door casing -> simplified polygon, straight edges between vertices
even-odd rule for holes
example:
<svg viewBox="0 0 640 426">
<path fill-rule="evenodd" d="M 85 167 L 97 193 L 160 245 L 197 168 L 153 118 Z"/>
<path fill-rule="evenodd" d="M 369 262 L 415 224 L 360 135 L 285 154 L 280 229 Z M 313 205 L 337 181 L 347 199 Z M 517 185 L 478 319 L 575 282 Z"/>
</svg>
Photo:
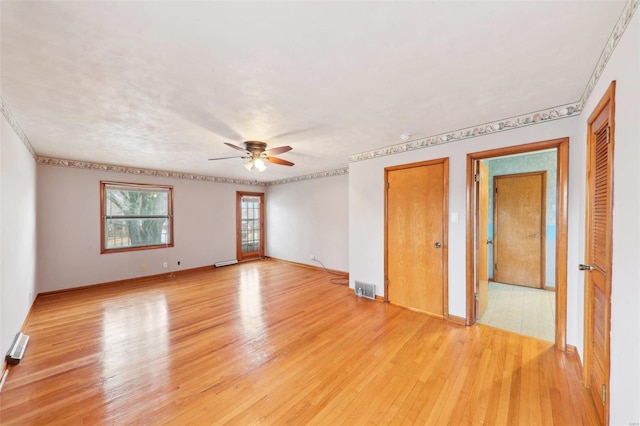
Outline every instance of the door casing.
<svg viewBox="0 0 640 426">
<path fill-rule="evenodd" d="M 557 152 L 557 175 L 556 224 L 557 228 L 556 239 L 556 268 L 555 275 L 556 287 L 555 298 L 556 312 L 555 345 L 558 350 L 565 351 L 566 347 L 567 272 L 567 235 L 568 171 L 569 137 L 502 148 L 467 154 L 466 241 L 466 324 L 471 325 L 476 322 L 475 285 L 476 270 L 475 243 L 476 220 L 475 213 L 475 164 L 477 160 L 501 156 L 532 152 L 556 148 Z"/>
<path fill-rule="evenodd" d="M 475 317 L 476 321 L 480 319 L 488 306 L 488 287 L 489 283 L 488 276 L 488 254 L 490 242 L 488 238 L 489 200 L 489 169 L 486 163 L 482 161 L 477 161 L 478 190 L 476 195 L 478 214 L 476 220 L 477 234 L 476 243 L 477 263 L 476 280 Z"/>
</svg>

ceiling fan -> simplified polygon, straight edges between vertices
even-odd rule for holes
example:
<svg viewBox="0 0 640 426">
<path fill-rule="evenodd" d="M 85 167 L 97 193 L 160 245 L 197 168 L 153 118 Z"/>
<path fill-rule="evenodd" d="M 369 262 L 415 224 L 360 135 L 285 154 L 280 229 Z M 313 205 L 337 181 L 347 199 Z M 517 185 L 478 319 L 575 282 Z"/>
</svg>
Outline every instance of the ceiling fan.
<svg viewBox="0 0 640 426">
<path fill-rule="evenodd" d="M 289 146 L 283 146 L 266 150 L 267 146 L 266 142 L 254 141 L 245 141 L 242 147 L 229 143 L 224 144 L 245 154 L 241 156 L 237 156 L 213 158 L 208 160 L 218 160 L 234 158 L 250 159 L 244 166 L 249 170 L 255 168 L 260 171 L 264 171 L 266 168 L 265 160 L 275 164 L 289 166 L 293 166 L 294 163 L 278 158 L 272 156 L 290 151 L 293 149 Z"/>
</svg>

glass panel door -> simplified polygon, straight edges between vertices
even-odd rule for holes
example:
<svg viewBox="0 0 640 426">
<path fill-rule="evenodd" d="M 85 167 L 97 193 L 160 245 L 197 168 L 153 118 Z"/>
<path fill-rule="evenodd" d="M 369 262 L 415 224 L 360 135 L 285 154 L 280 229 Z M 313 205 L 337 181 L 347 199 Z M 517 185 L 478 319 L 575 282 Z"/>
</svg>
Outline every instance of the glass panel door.
<svg viewBox="0 0 640 426">
<path fill-rule="evenodd" d="M 238 260 L 243 260 L 264 257 L 264 194 L 260 193 L 255 193 L 237 192 L 237 228 L 238 233 L 237 240 L 237 252 Z"/>
</svg>

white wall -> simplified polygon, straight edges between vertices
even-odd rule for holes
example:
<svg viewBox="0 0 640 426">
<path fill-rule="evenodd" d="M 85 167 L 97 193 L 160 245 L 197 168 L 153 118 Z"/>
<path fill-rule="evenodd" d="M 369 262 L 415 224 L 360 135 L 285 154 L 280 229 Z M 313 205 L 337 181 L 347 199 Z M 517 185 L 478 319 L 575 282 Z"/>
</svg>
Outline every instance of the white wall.
<svg viewBox="0 0 640 426">
<path fill-rule="evenodd" d="M 449 239 L 448 244 L 449 314 L 465 318 L 466 312 L 465 240 L 466 194 L 466 157 L 467 153 L 564 137 L 570 137 L 570 175 L 569 204 L 575 204 L 577 196 L 584 196 L 583 192 L 577 193 L 574 188 L 579 186 L 580 177 L 571 171 L 575 169 L 572 158 L 576 156 L 577 145 L 574 140 L 578 116 L 550 122 L 418 150 L 352 163 L 349 168 L 349 268 L 352 287 L 354 279 L 377 285 L 377 293 L 382 296 L 384 291 L 384 168 L 391 166 L 445 157 L 449 157 L 449 214 L 458 213 L 460 220 L 456 223 L 449 223 Z M 569 264 L 576 264 L 578 230 L 575 226 L 569 229 Z M 576 332 L 576 318 L 575 311 L 568 315 L 568 341 L 575 344 Z M 570 269 L 568 295 L 574 304 L 577 295 L 575 284 L 575 272 Z M 388 141 L 379 145 L 390 145 Z"/>
<path fill-rule="evenodd" d="M 168 261 L 173 271 L 211 265 L 216 262 L 236 258 L 236 218 L 235 213 L 236 191 L 264 192 L 262 187 L 155 177 L 43 165 L 39 165 L 37 174 L 38 202 L 38 291 L 43 292 L 168 272 L 162 265 L 164 261 Z M 174 185 L 174 248 L 169 248 L 105 254 L 100 254 L 100 180 L 140 183 L 152 183 Z M 146 265 L 146 271 L 141 270 L 141 265 Z"/>
<path fill-rule="evenodd" d="M 269 186 L 266 197 L 266 210 L 267 254 L 272 257 L 317 266 L 321 265 L 310 260 L 310 255 L 315 255 L 327 268 L 342 271 L 348 271 L 348 242 L 349 217 L 348 212 L 348 193 L 349 179 L 347 175 L 342 175 L 285 184 Z"/>
<path fill-rule="evenodd" d="M 4 117 L 0 116 L 1 127 L 0 150 L 0 310 L 0 351 L 3 355 L 9 348 L 16 333 L 20 330 L 34 299 L 36 291 L 35 277 L 36 271 L 36 165 L 32 156 L 17 136 Z"/>
<path fill-rule="evenodd" d="M 612 425 L 637 424 L 640 420 L 640 267 L 640 161 L 640 13 L 636 13 L 621 39 L 583 110 L 579 124 L 579 140 L 586 145 L 587 120 L 612 81 L 616 79 L 613 211 L 613 262 L 611 320 L 610 421 Z M 577 306 L 580 326 L 583 321 L 583 296 L 584 292 L 583 275 L 580 273 Z M 580 160 L 578 173 L 586 177 L 586 153 Z M 579 256 L 584 258 L 584 232 L 580 232 Z M 581 357 L 584 352 L 582 329 L 578 337 Z M 584 197 L 575 209 L 584 213 L 585 206 Z M 580 231 L 584 229 L 585 217 L 581 214 L 579 222 Z"/>
</svg>

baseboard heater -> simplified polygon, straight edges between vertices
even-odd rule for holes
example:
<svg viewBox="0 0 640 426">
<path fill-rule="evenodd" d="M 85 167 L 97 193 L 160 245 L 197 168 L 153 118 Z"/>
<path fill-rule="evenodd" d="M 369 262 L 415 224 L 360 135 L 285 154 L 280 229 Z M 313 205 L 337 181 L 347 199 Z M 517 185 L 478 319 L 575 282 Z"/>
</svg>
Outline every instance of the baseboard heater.
<svg viewBox="0 0 640 426">
<path fill-rule="evenodd" d="M 235 259 L 231 260 L 229 260 L 215 263 L 214 265 L 216 268 L 230 265 L 236 264 L 239 262 Z"/>
<path fill-rule="evenodd" d="M 17 365 L 21 360 L 24 354 L 29 338 L 29 336 L 20 332 L 18 332 L 5 358 L 8 365 Z"/>
</svg>

